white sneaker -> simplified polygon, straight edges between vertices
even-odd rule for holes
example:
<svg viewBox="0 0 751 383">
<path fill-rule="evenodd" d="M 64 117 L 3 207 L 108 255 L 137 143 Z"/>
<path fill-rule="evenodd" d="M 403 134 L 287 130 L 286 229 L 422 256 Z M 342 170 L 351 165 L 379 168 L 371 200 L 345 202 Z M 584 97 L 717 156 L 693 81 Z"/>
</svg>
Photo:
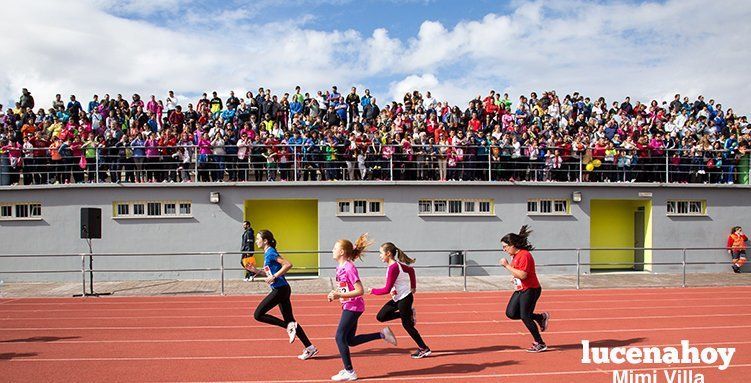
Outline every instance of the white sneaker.
<svg viewBox="0 0 751 383">
<path fill-rule="evenodd" d="M 246 282 L 250 281 L 250 278 L 249 278 L 245 277 L 247 278 L 242 279 Z"/>
<path fill-rule="evenodd" d="M 293 343 L 295 339 L 296 335 L 297 323 L 295 322 L 290 322 L 287 326 L 287 332 L 289 336 L 289 343 Z"/>
<path fill-rule="evenodd" d="M 394 346 L 398 345 L 397 344 L 397 340 L 393 333 L 390 329 L 391 328 L 387 327 L 380 331 L 382 339 Z"/>
<path fill-rule="evenodd" d="M 314 346 L 312 345 L 306 348 L 305 348 L 302 354 L 298 356 L 298 359 L 302 360 L 306 360 L 313 357 L 319 353 L 318 349 Z"/>
<path fill-rule="evenodd" d="M 354 381 L 358 379 L 357 374 L 353 371 L 342 370 L 336 375 L 332 376 L 331 380 L 334 381 Z"/>
</svg>

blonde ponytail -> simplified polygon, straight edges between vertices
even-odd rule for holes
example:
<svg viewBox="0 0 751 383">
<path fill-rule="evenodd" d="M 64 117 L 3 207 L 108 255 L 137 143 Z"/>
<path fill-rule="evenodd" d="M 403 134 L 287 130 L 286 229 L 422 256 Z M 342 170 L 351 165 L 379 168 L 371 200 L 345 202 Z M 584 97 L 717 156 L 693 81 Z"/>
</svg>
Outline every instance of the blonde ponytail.
<svg viewBox="0 0 751 383">
<path fill-rule="evenodd" d="M 365 233 L 358 237 L 354 244 L 348 240 L 344 239 L 340 240 L 337 242 L 344 251 L 347 259 L 352 261 L 357 260 L 362 258 L 367 247 L 374 243 L 368 239 L 368 235 L 369 234 Z"/>
</svg>

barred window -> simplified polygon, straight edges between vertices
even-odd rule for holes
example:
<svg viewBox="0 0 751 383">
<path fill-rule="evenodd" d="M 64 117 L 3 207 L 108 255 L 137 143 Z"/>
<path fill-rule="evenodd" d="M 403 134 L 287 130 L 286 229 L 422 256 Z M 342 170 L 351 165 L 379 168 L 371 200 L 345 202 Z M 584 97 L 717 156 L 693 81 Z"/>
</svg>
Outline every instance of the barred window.
<svg viewBox="0 0 751 383">
<path fill-rule="evenodd" d="M 456 199 L 452 200 L 442 199 L 420 199 L 418 202 L 418 215 L 425 216 L 429 215 L 448 216 L 459 216 L 463 215 L 478 216 L 486 216 L 494 214 L 492 207 L 493 205 L 493 200 L 483 199 Z"/>
<path fill-rule="evenodd" d="M 113 218 L 187 218 L 192 217 L 192 202 L 188 201 L 117 201 L 113 203 Z"/>
<path fill-rule="evenodd" d="M 702 216 L 706 215 L 706 200 L 668 200 L 666 205 L 667 213 L 668 215 L 685 216 Z"/>
<path fill-rule="evenodd" d="M 8 203 L 0 204 L 0 220 L 38 220 L 42 218 L 42 207 L 41 203 L 36 202 L 32 203 Z"/>
<path fill-rule="evenodd" d="M 570 201 L 566 199 L 530 199 L 527 203 L 527 209 L 528 215 L 570 215 Z"/>
<path fill-rule="evenodd" d="M 419 203 L 419 214 L 430 214 L 432 211 L 432 201 L 426 200 L 420 200 Z"/>
<path fill-rule="evenodd" d="M 383 207 L 383 200 L 379 199 L 341 199 L 337 201 L 337 216 L 384 216 Z"/>
</svg>

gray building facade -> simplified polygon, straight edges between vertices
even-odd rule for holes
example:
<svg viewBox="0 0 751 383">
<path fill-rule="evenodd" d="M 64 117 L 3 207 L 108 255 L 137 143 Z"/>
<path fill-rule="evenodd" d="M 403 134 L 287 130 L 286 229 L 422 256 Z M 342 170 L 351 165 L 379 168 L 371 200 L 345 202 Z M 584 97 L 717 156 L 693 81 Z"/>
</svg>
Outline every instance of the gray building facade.
<svg viewBox="0 0 751 383">
<path fill-rule="evenodd" d="M 175 253 L 171 256 L 97 256 L 94 262 L 98 280 L 179 278 L 184 279 L 218 279 L 217 271 L 162 271 L 158 270 L 217 268 L 219 256 L 178 255 L 187 252 L 238 252 L 244 219 L 250 219 L 255 230 L 269 228 L 278 236 L 280 253 L 287 251 L 301 271 L 316 275 L 316 267 L 324 268 L 319 275 L 331 275 L 335 263 L 329 251 L 338 239 L 353 239 L 367 231 L 377 245 L 388 240 L 408 252 L 418 249 L 429 251 L 411 252 L 421 266 L 448 266 L 450 251 L 468 250 L 469 275 L 500 274 L 497 264 L 501 254 L 499 240 L 505 233 L 518 231 L 522 224 L 531 225 L 540 273 L 575 274 L 577 257 L 584 263 L 601 263 L 582 266 L 582 271 L 640 269 L 631 263 L 644 259 L 646 272 L 678 272 L 681 266 L 657 264 L 683 261 L 683 248 L 722 248 L 733 225 L 744 226 L 751 212 L 748 186 L 682 185 L 511 183 L 389 183 L 357 183 L 339 182 L 327 184 L 296 183 L 92 185 L 4 187 L 0 190 L 2 254 L 65 254 L 89 252 L 86 242 L 80 238 L 80 208 L 89 207 L 102 208 L 102 239 L 93 240 L 94 253 Z M 43 273 L 10 274 L 9 270 L 81 270 L 81 257 L 15 258 L 0 258 L 0 279 L 33 281 L 80 280 L 80 273 Z M 688 250 L 685 258 L 690 262 L 730 261 L 726 250 Z M 689 272 L 711 272 L 729 269 L 729 265 L 690 265 Z M 239 254 L 226 254 L 225 267 L 239 267 Z M 377 254 L 368 254 L 361 263 L 366 266 L 380 266 Z M 430 268 L 420 272 L 428 275 L 448 275 L 447 268 Z M 672 250 L 627 250 L 623 247 L 676 248 Z M 381 275 L 383 270 L 362 269 L 364 275 Z M 291 252 L 320 249 L 320 254 L 295 254 Z M 229 272 L 228 277 L 240 277 L 242 271 Z M 149 270 L 133 273 L 118 271 L 129 269 Z M 594 247 L 614 250 L 587 250 Z"/>
</svg>

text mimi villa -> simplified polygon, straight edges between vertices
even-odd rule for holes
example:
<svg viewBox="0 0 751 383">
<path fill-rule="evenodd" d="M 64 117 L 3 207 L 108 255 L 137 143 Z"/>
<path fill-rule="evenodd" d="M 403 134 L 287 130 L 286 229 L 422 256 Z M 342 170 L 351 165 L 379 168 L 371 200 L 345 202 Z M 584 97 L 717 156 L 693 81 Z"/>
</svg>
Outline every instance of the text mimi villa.
<svg viewBox="0 0 751 383">
<path fill-rule="evenodd" d="M 637 366 L 642 364 L 673 365 L 689 365 L 673 369 L 656 369 L 650 371 L 646 369 L 628 370 L 612 370 L 612 383 L 705 383 L 704 375 L 690 370 L 690 365 L 700 365 L 710 366 L 716 364 L 719 370 L 724 371 L 729 367 L 736 348 L 706 347 L 701 349 L 691 346 L 688 340 L 681 340 L 681 347 L 590 347 L 589 340 L 582 340 L 582 356 L 581 363 L 586 364 L 612 364 L 621 365 L 625 363 Z"/>
</svg>

